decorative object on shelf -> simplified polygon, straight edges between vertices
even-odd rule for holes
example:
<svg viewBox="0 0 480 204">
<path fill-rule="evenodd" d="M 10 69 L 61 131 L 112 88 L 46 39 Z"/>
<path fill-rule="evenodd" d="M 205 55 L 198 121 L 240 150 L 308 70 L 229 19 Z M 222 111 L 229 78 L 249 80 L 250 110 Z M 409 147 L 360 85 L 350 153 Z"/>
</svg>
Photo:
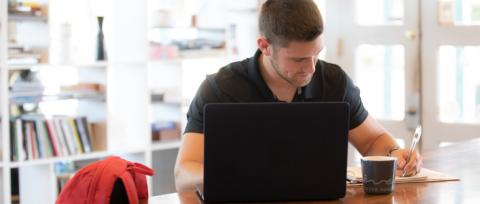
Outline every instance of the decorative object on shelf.
<svg viewBox="0 0 480 204">
<path fill-rule="evenodd" d="M 172 11 L 168 10 L 164 10 L 160 9 L 161 10 L 157 10 L 152 13 L 152 27 L 174 27 L 175 25 L 175 20 Z"/>
<path fill-rule="evenodd" d="M 226 42 L 227 51 L 231 54 L 234 55 L 238 55 L 239 51 L 238 52 L 237 35 L 237 25 L 235 24 L 229 24 L 226 33 L 227 33 Z"/>
<path fill-rule="evenodd" d="M 60 25 L 60 31 L 59 40 L 60 42 L 58 43 L 59 47 L 60 48 L 58 53 L 59 57 L 59 63 L 62 64 L 67 64 L 71 62 L 71 38 L 72 34 L 71 33 L 72 29 L 72 25 L 70 23 L 66 22 Z"/>
<path fill-rule="evenodd" d="M 157 43 L 150 43 L 150 57 L 152 60 L 167 59 L 174 59 L 178 57 L 180 53 L 178 47 L 174 45 L 164 45 Z"/>
<path fill-rule="evenodd" d="M 96 60 L 99 61 L 103 61 L 107 60 L 107 55 L 105 47 L 104 35 L 103 30 L 103 23 L 104 17 L 102 16 L 97 16 L 98 26 L 97 45 L 97 50 Z"/>
</svg>

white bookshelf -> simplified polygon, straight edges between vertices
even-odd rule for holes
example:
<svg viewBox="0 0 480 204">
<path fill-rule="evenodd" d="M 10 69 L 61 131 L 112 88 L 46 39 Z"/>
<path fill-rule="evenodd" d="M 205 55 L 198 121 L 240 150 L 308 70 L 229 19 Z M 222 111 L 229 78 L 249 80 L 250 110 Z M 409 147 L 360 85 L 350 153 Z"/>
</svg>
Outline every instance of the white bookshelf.
<svg viewBox="0 0 480 204">
<path fill-rule="evenodd" d="M 227 49 L 209 49 L 182 51 L 176 57 L 167 59 L 150 59 L 149 29 L 158 25 L 152 25 L 152 14 L 167 10 L 174 11 L 178 24 L 172 26 L 188 26 L 191 16 L 190 10 L 181 8 L 196 5 L 195 0 L 140 0 L 122 0 L 110 1 L 101 8 L 93 1 L 53 0 L 37 0 L 49 3 L 49 17 L 37 18 L 10 16 L 10 20 L 23 23 L 33 22 L 37 26 L 45 26 L 48 31 L 49 61 L 40 63 L 33 66 L 27 65 L 7 66 L 8 37 L 7 26 L 7 1 L 0 1 L 0 112 L 3 120 L 1 124 L 0 203 L 11 204 L 11 169 L 19 169 L 20 197 L 21 203 L 54 203 L 56 196 L 56 174 L 54 168 L 56 162 L 71 162 L 82 166 L 110 155 L 118 155 L 129 160 L 142 163 L 153 168 L 156 172 L 155 176 L 148 179 L 150 195 L 156 195 L 174 192 L 173 169 L 177 153 L 181 140 L 152 141 L 151 122 L 157 119 L 173 120 L 180 123 L 182 133 L 186 123 L 186 111 L 195 91 L 204 77 L 231 61 L 252 56 L 254 51 L 248 50 L 255 41 L 249 38 L 248 43 L 236 42 L 241 46 L 237 55 L 232 55 Z M 27 70 L 60 73 L 67 69 L 77 70 L 80 79 L 88 81 L 103 81 L 107 89 L 104 96 L 99 96 L 91 103 L 104 103 L 104 110 L 91 109 L 89 113 L 97 114 L 104 118 L 106 123 L 106 150 L 82 154 L 22 161 L 10 161 L 9 96 L 8 72 Z M 236 11 L 230 16 L 225 13 L 229 8 L 225 1 L 213 0 L 199 17 L 200 27 L 211 20 L 207 14 L 213 11 L 223 12 L 216 15 L 227 17 L 212 25 L 217 28 L 227 23 L 236 23 L 239 31 L 251 31 L 252 23 L 256 22 L 254 18 L 244 19 L 245 23 L 239 22 L 246 12 L 252 18 L 257 5 L 247 7 L 248 12 Z M 70 11 L 80 18 L 71 17 L 72 33 L 81 30 L 87 34 L 72 36 L 74 50 L 69 50 L 71 56 L 79 57 L 66 62 L 59 58 L 62 43 L 60 26 L 65 20 L 53 17 L 59 15 L 59 11 Z M 96 21 L 93 17 L 98 14 L 105 16 L 104 27 L 108 61 L 96 62 L 90 53 L 95 49 Z M 151 100 L 152 94 L 163 94 L 165 90 L 170 90 L 169 98 L 161 102 Z M 68 100 L 72 97 L 59 94 L 49 98 L 53 102 L 62 97 Z M 239 40 L 253 35 L 238 33 Z M 248 0 L 249 4 L 255 4 L 256 0 Z M 95 73 L 88 76 L 82 73 Z M 217 10 L 226 6 L 227 9 Z"/>
<path fill-rule="evenodd" d="M 212 46 L 206 45 L 207 48 L 183 48 L 173 49 L 167 46 L 163 48 L 171 50 L 151 57 L 148 64 L 149 89 L 154 94 L 165 93 L 165 96 L 171 96 L 172 88 L 177 93 L 176 98 L 181 100 L 166 100 L 162 102 L 152 101 L 149 116 L 151 121 L 157 119 L 174 120 L 181 123 L 182 133 L 186 125 L 186 116 L 189 105 L 201 83 L 205 78 L 207 74 L 215 73 L 218 69 L 233 61 L 242 60 L 253 55 L 256 49 L 257 9 L 262 0 L 243 0 L 236 2 L 217 0 L 200 1 L 192 0 L 149 0 L 149 12 L 148 26 L 150 35 L 157 34 L 157 38 L 148 38 L 149 42 L 157 43 L 165 39 L 164 35 L 169 32 L 174 33 L 181 29 L 184 33 L 178 31 L 178 35 L 194 34 L 202 29 L 211 30 L 225 29 L 225 46 L 219 49 Z M 177 149 L 180 145 L 180 141 L 169 144 L 152 144 L 152 166 L 162 174 L 166 172 L 173 173 Z M 173 175 L 169 176 L 153 176 L 153 195 L 168 193 L 174 192 Z M 192 27 L 191 23 L 192 15 L 195 15 L 197 27 Z M 230 31 L 232 23 L 236 27 Z M 212 35 L 217 36 L 218 32 Z M 232 30 L 236 30 L 234 35 Z M 174 34 L 174 38 L 179 37 Z"/>
<path fill-rule="evenodd" d="M 102 62 L 97 62 L 86 64 L 75 64 L 71 63 L 57 64 L 52 64 L 42 63 L 31 65 L 9 65 L 8 68 L 10 70 L 31 70 L 52 69 L 61 69 L 65 67 L 74 67 L 80 69 L 105 69 L 109 66 L 108 62 Z"/>
<path fill-rule="evenodd" d="M 5 119 L 8 118 L 8 106 L 6 106 L 7 101 L 3 100 L 4 98 L 8 97 L 8 90 L 5 86 L 8 79 L 8 70 L 6 65 L 7 55 L 7 47 L 5 46 L 7 43 L 7 10 L 3 8 L 7 8 L 7 1 L 0 1 L 0 112 L 2 120 L 0 125 L 1 129 L 0 135 L 1 139 L 0 141 L 1 145 L 0 146 L 2 150 L 1 155 L 0 182 L 1 180 L 0 189 L 0 203 L 6 203 L 11 200 L 10 179 L 9 155 L 4 153 L 9 152 L 9 141 L 7 137 L 3 137 L 3 135 L 9 135 L 8 120 Z"/>
<path fill-rule="evenodd" d="M 12 15 L 8 16 L 7 1 L 0 1 L 0 110 L 2 119 L 0 136 L 1 140 L 0 183 L 0 203 L 8 204 L 12 202 L 11 198 L 11 180 L 10 173 L 12 169 L 19 169 L 19 179 L 20 187 L 19 198 L 21 203 L 54 203 L 57 196 L 56 174 L 54 168 L 56 162 L 70 162 L 84 165 L 111 155 L 118 155 L 126 159 L 152 166 L 152 152 L 160 153 L 171 150 L 175 151 L 179 146 L 179 141 L 152 143 L 148 118 L 148 107 L 150 103 L 148 87 L 147 70 L 146 10 L 147 0 L 142 1 L 124 0 L 112 1 L 102 9 L 96 8 L 94 1 L 82 2 L 70 1 L 70 5 L 62 0 L 50 0 L 48 3 L 49 17 L 36 17 Z M 9 73 L 17 71 L 54 72 L 63 73 L 66 69 L 75 70 L 83 81 L 102 81 L 106 87 L 106 95 L 84 96 L 89 100 L 94 98 L 95 103 L 103 103 L 105 107 L 100 114 L 105 118 L 106 126 L 106 150 L 88 153 L 20 161 L 10 161 L 9 100 L 10 96 L 8 78 Z M 108 61 L 96 62 L 93 58 L 89 58 L 83 51 L 94 48 L 94 41 L 96 34 L 96 26 L 94 16 L 79 27 L 75 27 L 78 19 L 72 19 L 72 33 L 86 25 L 93 35 L 79 41 L 84 44 L 76 45 L 79 49 L 70 53 L 79 55 L 79 59 L 74 59 L 70 62 L 62 62 L 51 55 L 58 54 L 57 33 L 61 19 L 52 19 L 62 8 L 67 7 L 71 9 L 74 4 L 77 13 L 89 6 L 92 8 L 88 16 L 98 12 L 105 17 L 104 26 L 107 49 Z M 50 43 L 50 61 L 40 63 L 33 65 L 17 65 L 7 66 L 8 36 L 7 25 L 9 21 L 25 24 L 32 22 L 37 26 L 44 26 L 49 32 L 50 39 L 44 40 Z M 83 98 L 83 96 L 60 93 L 52 95 L 45 95 L 49 101 L 69 100 Z M 90 72 L 94 75 L 83 74 Z M 38 0 L 43 3 L 47 0 Z"/>
</svg>

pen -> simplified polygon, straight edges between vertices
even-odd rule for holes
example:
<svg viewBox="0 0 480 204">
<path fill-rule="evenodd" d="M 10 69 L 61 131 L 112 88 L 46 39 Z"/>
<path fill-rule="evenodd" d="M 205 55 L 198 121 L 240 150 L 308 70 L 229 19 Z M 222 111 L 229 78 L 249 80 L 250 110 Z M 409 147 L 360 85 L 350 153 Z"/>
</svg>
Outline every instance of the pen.
<svg viewBox="0 0 480 204">
<path fill-rule="evenodd" d="M 406 160 L 405 166 L 403 168 L 402 178 L 404 175 L 405 177 L 406 172 L 405 171 L 405 167 L 407 165 L 415 149 L 416 145 L 418 142 L 422 134 L 422 128 L 419 124 L 415 130 L 414 136 L 413 136 L 411 145 Z"/>
</svg>

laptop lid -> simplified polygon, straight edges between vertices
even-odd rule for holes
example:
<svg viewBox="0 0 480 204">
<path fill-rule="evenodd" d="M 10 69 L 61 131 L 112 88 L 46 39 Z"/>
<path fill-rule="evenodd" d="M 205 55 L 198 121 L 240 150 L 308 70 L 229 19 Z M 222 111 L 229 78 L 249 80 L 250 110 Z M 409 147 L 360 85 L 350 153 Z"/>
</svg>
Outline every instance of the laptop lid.
<svg viewBox="0 0 480 204">
<path fill-rule="evenodd" d="M 346 188 L 347 149 L 349 124 L 349 109 L 347 103 L 326 103 L 312 102 L 310 103 L 235 103 L 209 104 L 205 106 L 204 117 L 204 131 L 205 137 L 203 198 L 205 202 L 266 201 L 310 200 L 333 199 L 344 197 Z"/>
</svg>

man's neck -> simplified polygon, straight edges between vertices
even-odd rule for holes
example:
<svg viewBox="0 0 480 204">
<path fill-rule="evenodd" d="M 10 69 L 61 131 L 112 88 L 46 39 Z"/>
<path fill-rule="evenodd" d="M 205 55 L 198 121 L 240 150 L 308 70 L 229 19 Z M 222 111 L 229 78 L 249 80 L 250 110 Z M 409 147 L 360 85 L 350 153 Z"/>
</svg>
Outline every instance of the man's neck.
<svg viewBox="0 0 480 204">
<path fill-rule="evenodd" d="M 278 75 L 278 74 L 274 69 L 268 58 L 261 54 L 258 60 L 259 62 L 259 67 L 261 75 L 268 87 L 276 98 L 281 101 L 292 102 L 296 94 L 297 88 L 289 83 Z"/>
</svg>

